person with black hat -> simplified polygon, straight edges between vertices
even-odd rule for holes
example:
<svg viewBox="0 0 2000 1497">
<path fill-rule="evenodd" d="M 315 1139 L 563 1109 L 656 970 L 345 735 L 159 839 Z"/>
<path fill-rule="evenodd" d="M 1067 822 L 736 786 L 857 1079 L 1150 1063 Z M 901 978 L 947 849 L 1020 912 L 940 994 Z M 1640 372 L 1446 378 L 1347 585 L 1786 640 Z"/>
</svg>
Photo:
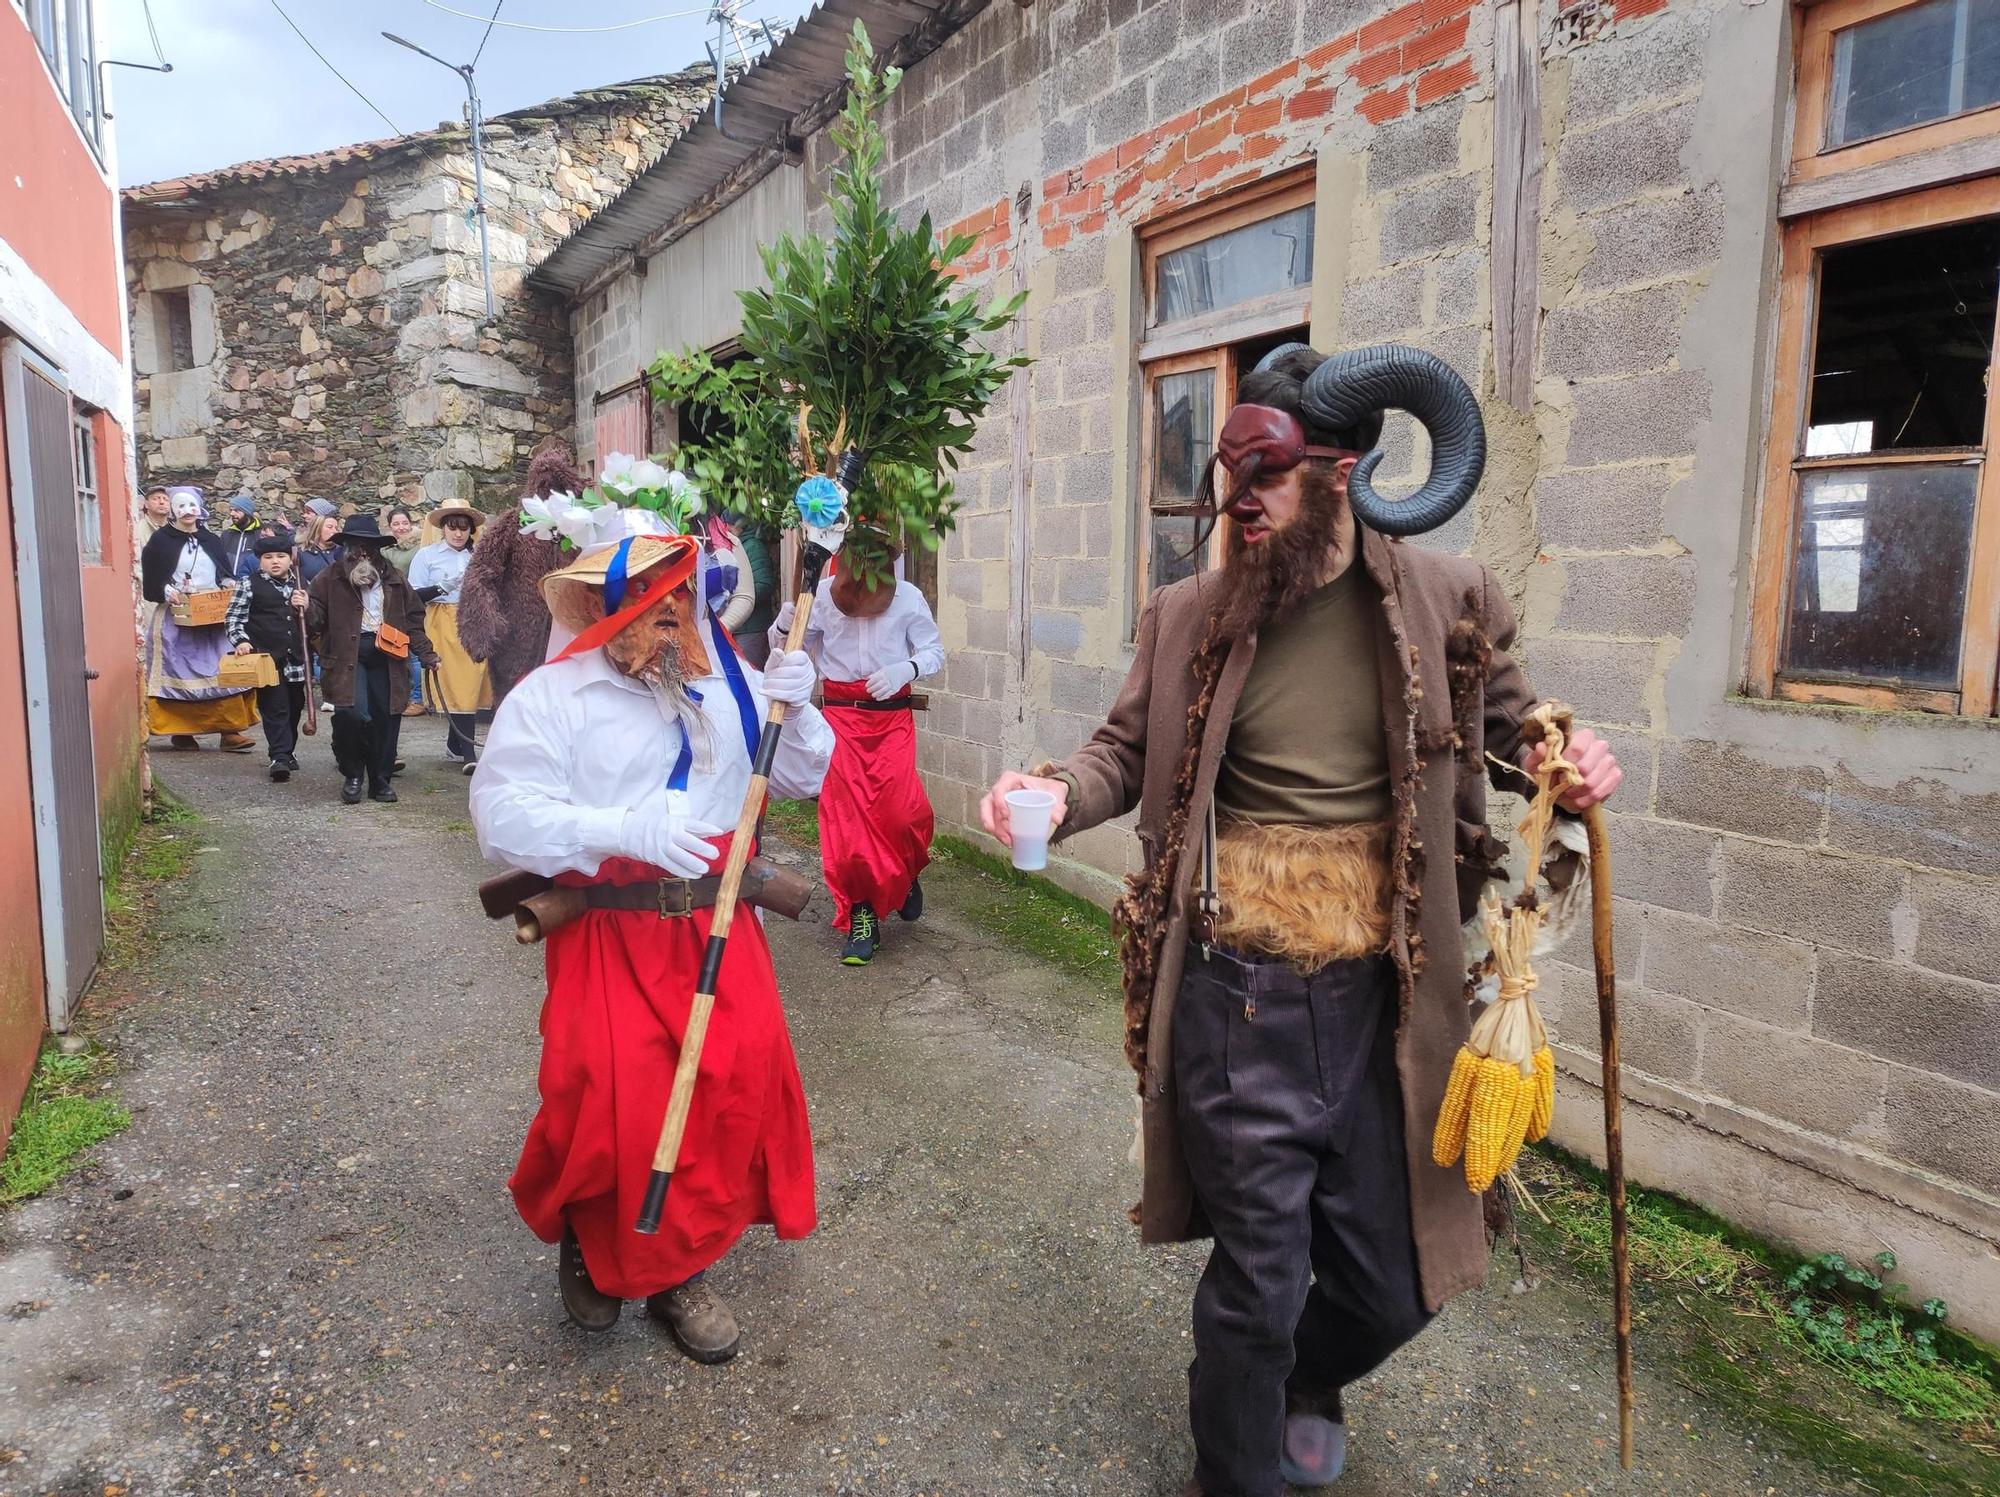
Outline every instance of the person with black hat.
<svg viewBox="0 0 2000 1497">
<path fill-rule="evenodd" d="M 424 629 L 423 611 L 404 577 L 381 555 L 391 538 L 382 534 L 372 513 L 350 517 L 338 535 L 343 548 L 338 563 L 320 574 L 309 590 L 308 623 L 314 647 L 320 658 L 322 686 L 333 711 L 332 747 L 343 778 L 342 799 L 347 805 L 359 802 L 365 779 L 370 799 L 391 804 L 398 799 L 392 784 L 401 706 L 407 701 L 412 660 L 434 669 L 438 662 Z"/>
<path fill-rule="evenodd" d="M 227 618 L 227 635 L 237 656 L 260 652 L 270 657 L 279 672 L 279 682 L 258 688 L 258 709 L 264 725 L 272 780 L 283 784 L 300 767 L 295 755 L 299 721 L 304 709 L 306 692 L 305 619 L 309 598 L 294 576 L 290 538 L 270 534 L 257 540 L 258 571 L 237 587 L 231 598 Z"/>
<path fill-rule="evenodd" d="M 1289 344 L 1244 378 L 1217 445 L 1231 550 L 1224 564 L 1154 592 L 1138 626 L 1133 667 L 1106 723 L 1062 765 L 1000 776 L 980 808 L 985 828 L 1010 844 L 1008 794 L 1028 788 L 1054 798 L 1058 839 L 1135 809 L 1146 862 L 1116 909 L 1126 985 L 1126 1057 L 1140 1074 L 1144 1171 L 1138 1223 L 1148 1243 L 1215 1237 L 1193 1305 L 1189 1408 L 1197 1462 L 1188 1497 L 1277 1497 L 1283 1485 L 1320 1486 L 1340 1473 L 1346 1441 L 1341 1392 L 1417 1334 L 1446 1300 L 1482 1281 L 1488 1256 L 1479 1198 L 1426 1147 L 1469 1016 L 1460 929 L 1506 850 L 1487 833 L 1486 785 L 1518 790 L 1544 752 L 1521 732 L 1535 699 L 1511 654 L 1516 623 L 1504 586 L 1477 561 L 1390 540 L 1439 527 L 1470 502 L 1484 465 L 1484 422 L 1464 381 L 1432 355 L 1392 345 L 1328 356 Z M 1387 500 L 1372 486 L 1385 407 L 1415 415 L 1432 438 L 1431 475 L 1410 499 Z M 1585 728 L 1569 744 L 1580 779 L 1561 803 L 1579 812 L 1613 792 L 1621 774 L 1609 747 Z M 1197 496 L 1209 521 L 1219 520 L 1214 463 Z"/>
</svg>

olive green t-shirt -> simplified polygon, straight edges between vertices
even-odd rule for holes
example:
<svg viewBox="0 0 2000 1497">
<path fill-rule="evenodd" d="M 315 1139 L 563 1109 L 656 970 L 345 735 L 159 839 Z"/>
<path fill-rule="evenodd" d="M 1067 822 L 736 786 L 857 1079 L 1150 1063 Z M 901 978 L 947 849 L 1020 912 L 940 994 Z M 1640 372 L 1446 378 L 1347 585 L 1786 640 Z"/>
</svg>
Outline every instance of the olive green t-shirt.
<svg viewBox="0 0 2000 1497">
<path fill-rule="evenodd" d="M 1391 814 L 1392 807 L 1373 618 L 1378 603 L 1373 584 L 1359 565 L 1351 565 L 1342 575 L 1312 594 L 1290 616 L 1260 630 L 1253 663 L 1232 723 L 1216 786 L 1218 816 L 1255 823 L 1342 824 L 1379 820 Z"/>
</svg>

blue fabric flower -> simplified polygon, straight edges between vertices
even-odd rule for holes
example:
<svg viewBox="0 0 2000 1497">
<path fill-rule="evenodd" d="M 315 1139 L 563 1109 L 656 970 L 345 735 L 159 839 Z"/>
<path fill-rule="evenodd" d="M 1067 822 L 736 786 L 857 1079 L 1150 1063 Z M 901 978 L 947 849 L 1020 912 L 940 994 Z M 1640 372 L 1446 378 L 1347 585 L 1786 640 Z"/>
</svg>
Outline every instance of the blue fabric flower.
<svg viewBox="0 0 2000 1497">
<path fill-rule="evenodd" d="M 838 484 L 825 475 L 806 478 L 799 486 L 795 495 L 795 506 L 805 526 L 824 528 L 837 523 L 845 503 L 844 496 Z"/>
<path fill-rule="evenodd" d="M 736 589 L 739 579 L 738 567 L 730 563 L 719 563 L 709 566 L 705 576 L 707 600 L 711 610 L 720 611 L 730 600 Z"/>
</svg>

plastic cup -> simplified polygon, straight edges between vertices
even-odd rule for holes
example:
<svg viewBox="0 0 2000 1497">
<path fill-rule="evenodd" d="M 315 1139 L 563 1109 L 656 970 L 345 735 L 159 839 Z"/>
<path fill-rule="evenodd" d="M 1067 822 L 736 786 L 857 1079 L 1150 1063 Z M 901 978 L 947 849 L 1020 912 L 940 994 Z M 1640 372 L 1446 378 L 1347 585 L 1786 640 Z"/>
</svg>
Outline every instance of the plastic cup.
<svg viewBox="0 0 2000 1497">
<path fill-rule="evenodd" d="M 1032 789 L 1017 789 L 1005 795 L 1012 841 L 1012 865 L 1017 869 L 1032 871 L 1045 869 L 1047 864 L 1047 847 L 1054 817 L 1055 797 L 1049 792 Z"/>
</svg>

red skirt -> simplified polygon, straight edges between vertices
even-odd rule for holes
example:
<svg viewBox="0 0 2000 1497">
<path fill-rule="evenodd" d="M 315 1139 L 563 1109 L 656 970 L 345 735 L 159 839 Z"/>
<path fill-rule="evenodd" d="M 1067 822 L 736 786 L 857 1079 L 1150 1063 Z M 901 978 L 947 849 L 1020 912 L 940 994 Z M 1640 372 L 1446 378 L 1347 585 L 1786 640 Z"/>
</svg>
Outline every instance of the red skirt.
<svg viewBox="0 0 2000 1497">
<path fill-rule="evenodd" d="M 899 909 L 928 862 L 934 826 L 933 810 L 917 770 L 914 716 L 910 710 L 883 711 L 846 707 L 840 703 L 868 699 L 865 683 L 824 681 L 824 714 L 836 737 L 836 746 L 820 797 L 819 820 L 824 878 L 835 902 L 835 928 L 849 929 L 853 905 L 866 902 L 882 917 Z"/>
<path fill-rule="evenodd" d="M 544 1242 L 559 1242 L 566 1221 L 575 1232 L 596 1288 L 620 1298 L 641 1298 L 684 1281 L 719 1260 L 751 1224 L 772 1223 L 781 1238 L 803 1238 L 816 1227 L 812 1147 L 806 1104 L 762 926 L 752 911 L 740 911 L 730 932 L 681 1152 L 658 1235 L 640 1236 L 633 1227 L 644 1194 L 690 1009 L 712 911 L 663 920 L 652 912 L 592 910 L 547 938 L 548 995 L 541 1016 L 540 1103 L 509 1186 L 523 1220 Z M 627 859 L 611 859 L 594 879 L 565 873 L 562 884 L 627 883 L 660 876 L 659 869 Z"/>
</svg>

